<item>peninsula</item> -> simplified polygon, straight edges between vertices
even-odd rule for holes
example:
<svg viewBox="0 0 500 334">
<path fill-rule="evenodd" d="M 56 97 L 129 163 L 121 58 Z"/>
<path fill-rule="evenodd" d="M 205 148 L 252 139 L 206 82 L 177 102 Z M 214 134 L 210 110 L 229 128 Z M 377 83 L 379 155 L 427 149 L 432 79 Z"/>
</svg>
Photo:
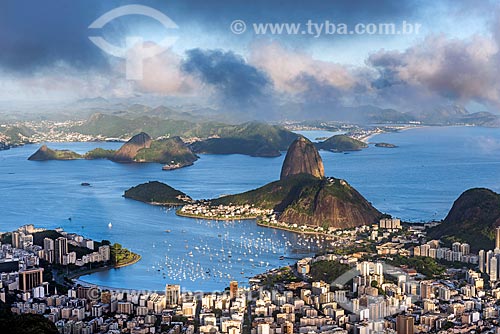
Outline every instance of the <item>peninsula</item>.
<svg viewBox="0 0 500 334">
<path fill-rule="evenodd" d="M 252 219 L 258 218 L 260 224 L 281 228 L 296 224 L 305 225 L 312 229 L 320 229 L 324 231 L 331 229 L 351 228 L 374 223 L 383 215 L 367 201 L 367 200 L 345 181 L 331 177 L 325 177 L 323 162 L 314 144 L 303 137 L 299 137 L 290 145 L 281 170 L 280 180 L 272 182 L 257 189 L 234 195 L 228 195 L 206 201 L 197 201 L 184 206 L 177 211 L 178 215 L 197 218 L 229 220 Z M 124 196 L 152 204 L 158 204 L 156 198 L 160 198 L 164 201 L 170 201 L 177 196 L 186 196 L 176 190 L 164 184 L 150 182 L 133 188 L 126 192 Z"/>
</svg>

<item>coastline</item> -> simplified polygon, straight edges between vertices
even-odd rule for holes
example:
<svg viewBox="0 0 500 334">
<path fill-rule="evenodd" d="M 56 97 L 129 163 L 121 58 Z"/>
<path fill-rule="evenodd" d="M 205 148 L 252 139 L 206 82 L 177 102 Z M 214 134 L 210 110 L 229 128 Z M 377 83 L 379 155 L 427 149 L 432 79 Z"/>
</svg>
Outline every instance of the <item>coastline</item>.
<svg viewBox="0 0 500 334">
<path fill-rule="evenodd" d="M 128 266 L 132 265 L 138 262 L 142 259 L 141 255 L 133 253 L 135 254 L 134 258 L 130 261 L 117 265 L 111 265 L 113 266 L 108 265 L 94 268 L 92 269 L 88 269 L 68 274 L 69 275 L 64 275 L 62 276 L 72 280 L 74 279 L 79 280 L 79 277 L 103 271 L 107 271 L 113 269 L 117 269 Z"/>
<path fill-rule="evenodd" d="M 313 235 L 317 236 L 332 237 L 332 235 L 324 232 L 320 232 L 304 230 L 288 228 L 280 226 L 271 225 L 257 221 L 256 222 L 257 225 L 263 227 L 286 231 L 299 234 Z"/>
<path fill-rule="evenodd" d="M 133 252 L 134 256 L 133 259 L 130 261 L 125 262 L 125 263 L 114 265 L 113 268 L 116 269 L 124 267 L 131 265 L 132 265 L 138 262 L 142 259 L 141 255 L 134 253 Z"/>
<path fill-rule="evenodd" d="M 189 203 L 176 203 L 158 202 L 151 202 L 134 198 L 125 196 L 126 195 L 122 195 L 122 197 L 127 199 L 132 200 L 146 204 L 163 207 L 177 207 L 181 206 L 181 207 Z"/>
<path fill-rule="evenodd" d="M 176 215 L 182 217 L 198 219 L 210 220 L 221 221 L 228 221 L 249 220 L 254 220 L 258 219 L 258 216 L 250 216 L 230 217 L 215 217 L 203 216 L 185 213 L 181 213 L 179 208 L 177 211 L 176 209 Z"/>
<path fill-rule="evenodd" d="M 376 132 L 363 137 L 359 139 L 361 141 L 367 144 L 375 144 L 370 142 L 370 140 L 379 135 L 393 133 L 398 133 L 414 129 L 417 129 L 429 127 L 429 125 L 417 125 L 413 126 L 404 126 L 397 128 L 394 129 L 397 131 L 392 132 L 388 131 Z"/>
</svg>

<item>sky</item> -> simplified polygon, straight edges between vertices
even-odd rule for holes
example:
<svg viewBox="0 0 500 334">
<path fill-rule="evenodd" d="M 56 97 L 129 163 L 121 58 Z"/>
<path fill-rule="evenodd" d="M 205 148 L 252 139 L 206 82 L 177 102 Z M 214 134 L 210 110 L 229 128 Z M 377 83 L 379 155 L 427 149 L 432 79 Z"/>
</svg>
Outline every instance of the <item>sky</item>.
<svg viewBox="0 0 500 334">
<path fill-rule="evenodd" d="M 423 1 L 315 0 L 311 1 L 281 0 L 228 1 L 186 0 L 141 1 L 95 0 L 5 0 L 0 2 L 0 102 L 64 102 L 90 98 L 157 100 L 163 98 L 187 104 L 196 103 L 236 113 L 293 108 L 306 112 L 322 111 L 343 106 L 371 105 L 413 112 L 445 105 L 461 104 L 474 111 L 486 110 L 497 113 L 500 105 L 500 20 L 500 3 L 493 1 Z M 400 33 L 404 22 L 412 26 L 413 32 L 395 34 L 350 32 L 358 25 L 377 27 L 381 24 L 392 24 Z M 97 28 L 88 27 L 100 17 L 111 11 L 121 9 L 121 14 Z M 97 36 L 118 50 L 114 54 L 99 47 L 90 40 L 91 36 Z M 282 25 L 284 33 L 256 31 L 267 24 Z M 296 33 L 286 31 L 283 24 L 299 26 Z M 242 32 L 242 21 L 247 29 Z"/>
</svg>

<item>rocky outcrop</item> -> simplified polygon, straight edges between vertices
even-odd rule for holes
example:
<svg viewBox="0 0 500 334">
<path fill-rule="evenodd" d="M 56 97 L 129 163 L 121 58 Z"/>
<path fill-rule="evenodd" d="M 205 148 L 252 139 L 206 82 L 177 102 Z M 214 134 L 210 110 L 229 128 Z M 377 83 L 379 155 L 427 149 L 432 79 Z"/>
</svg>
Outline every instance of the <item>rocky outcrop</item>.
<svg viewBox="0 0 500 334">
<path fill-rule="evenodd" d="M 376 209 L 360 194 L 345 181 L 333 178 L 317 178 L 307 174 L 290 175 L 283 180 L 275 181 L 257 189 L 240 194 L 221 197 L 212 201 L 213 205 L 229 205 L 233 204 L 242 205 L 248 204 L 265 209 L 273 209 L 278 215 L 278 220 L 291 224 L 339 228 L 341 229 L 364 225 L 373 224 L 383 215 Z"/>
<path fill-rule="evenodd" d="M 325 178 L 316 185 L 312 186 L 304 187 L 297 199 L 287 206 L 279 217 L 279 221 L 290 223 L 305 224 L 309 226 L 319 226 L 325 228 L 340 228 L 342 229 L 371 224 L 375 223 L 383 215 L 376 209 L 357 191 L 349 185 L 346 181 L 333 178 Z"/>
<path fill-rule="evenodd" d="M 192 165 L 198 158 L 187 145 L 183 142 L 181 138 L 176 136 L 171 138 L 156 140 L 151 143 L 149 148 L 144 148 L 138 151 L 134 159 L 135 162 L 156 162 L 164 164 L 168 166 L 174 166 L 177 168 Z"/>
<path fill-rule="evenodd" d="M 6 150 L 10 149 L 10 145 L 8 143 L 0 141 L 0 150 Z"/>
<path fill-rule="evenodd" d="M 308 140 L 301 137 L 294 141 L 289 148 L 282 168 L 280 180 L 267 184 L 260 188 L 240 194 L 221 197 L 212 201 L 213 205 L 244 205 L 249 204 L 264 209 L 272 209 L 277 215 L 277 220 L 290 224 L 307 225 L 316 227 L 345 229 L 374 223 L 383 215 L 370 204 L 362 195 L 349 185 L 346 181 L 324 176 L 324 167 L 320 156 L 314 144 Z"/>
<path fill-rule="evenodd" d="M 42 145 L 39 149 L 28 158 L 28 160 L 33 161 L 40 161 L 49 160 L 53 154 L 54 152 L 47 147 L 46 145 Z"/>
<path fill-rule="evenodd" d="M 151 146 L 152 141 L 151 137 L 147 134 L 142 132 L 134 136 L 121 147 L 114 155 L 113 160 L 119 162 L 133 162 L 137 154 L 141 149 L 148 148 Z"/>
<path fill-rule="evenodd" d="M 282 180 L 293 175 L 304 174 L 308 174 L 318 178 L 324 177 L 324 168 L 322 160 L 316 148 L 312 142 L 303 137 L 299 137 L 289 147 L 281 170 L 280 179 Z"/>
<path fill-rule="evenodd" d="M 441 224 L 429 230 L 428 235 L 432 238 L 447 238 L 453 241 L 457 241 L 468 242 L 473 250 L 484 249 L 494 249 L 494 244 L 495 228 L 500 225 L 500 195 L 486 188 L 474 188 L 463 192 L 454 203 L 448 214 Z"/>
<path fill-rule="evenodd" d="M 45 145 L 42 145 L 37 151 L 28 158 L 28 160 L 33 161 L 61 160 L 70 160 L 81 159 L 82 157 L 81 155 L 72 151 L 66 150 L 53 150 L 49 148 Z"/>
</svg>

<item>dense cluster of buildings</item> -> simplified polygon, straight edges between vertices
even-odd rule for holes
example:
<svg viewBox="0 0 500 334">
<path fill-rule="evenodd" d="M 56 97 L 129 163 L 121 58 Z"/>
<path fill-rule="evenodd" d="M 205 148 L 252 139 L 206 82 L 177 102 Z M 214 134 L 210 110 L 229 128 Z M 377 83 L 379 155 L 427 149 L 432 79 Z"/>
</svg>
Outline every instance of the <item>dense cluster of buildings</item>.
<svg viewBox="0 0 500 334">
<path fill-rule="evenodd" d="M 46 231 L 43 229 L 38 229 L 31 225 L 26 225 L 11 233 L 11 242 L 0 244 L 0 290 L 6 289 L 10 291 L 18 290 L 22 292 L 22 298 L 28 299 L 32 296 L 36 298 L 45 296 L 48 292 L 48 282 L 44 282 L 43 277 L 44 268 L 40 266 L 41 259 L 53 265 L 64 266 L 73 265 L 81 267 L 89 263 L 104 263 L 110 260 L 110 245 L 101 245 L 94 252 L 94 241 L 76 234 L 68 233 L 60 229 L 55 230 L 62 236 L 55 239 L 47 238 L 43 238 L 43 246 L 33 244 L 34 233 Z M 87 254 L 78 259 L 75 251 L 69 251 L 68 245 L 88 249 Z"/>
<path fill-rule="evenodd" d="M 497 227 L 495 231 L 495 246 L 494 250 L 480 250 L 478 256 L 478 264 L 480 272 L 488 274 L 491 282 L 494 284 L 498 283 L 500 280 L 500 227 Z"/>
<path fill-rule="evenodd" d="M 195 322 L 197 325 L 196 333 L 221 333 L 238 334 L 242 333 L 243 325 L 247 302 L 246 290 L 239 288 L 237 282 L 232 281 L 228 293 L 223 294 L 219 293 L 194 294 L 181 291 L 180 285 L 173 285 L 167 284 L 164 292 L 134 291 L 117 291 L 103 290 L 93 287 L 79 286 L 68 290 L 67 294 L 61 295 L 56 294 L 35 298 L 30 298 L 14 303 L 11 308 L 14 313 L 21 314 L 29 313 L 36 314 L 42 314 L 55 324 L 60 333 L 81 334 L 106 333 L 110 334 L 127 333 L 139 334 L 148 333 L 195 334 Z"/>
<path fill-rule="evenodd" d="M 212 219 L 243 219 L 254 218 L 262 216 L 266 216 L 272 214 L 273 210 L 261 209 L 248 204 L 242 205 L 223 205 L 213 206 L 208 202 L 196 202 L 198 203 L 184 205 L 178 212 L 181 215 L 193 216 L 198 217 Z"/>
<path fill-rule="evenodd" d="M 67 294 L 61 295 L 57 293 L 39 298 L 32 298 L 13 303 L 11 311 L 18 314 L 28 313 L 42 314 L 55 324 L 60 333 L 79 334 L 108 333 L 112 334 L 123 333 L 159 333 L 161 328 L 168 328 L 171 333 L 194 333 L 194 327 L 183 322 L 183 317 L 192 320 L 196 312 L 197 302 L 193 296 L 181 295 L 180 285 L 167 285 L 164 293 L 151 292 L 119 291 L 100 290 L 96 288 L 80 286 L 68 290 Z"/>
<path fill-rule="evenodd" d="M 279 279 L 283 269 L 275 269 L 250 279 L 248 288 L 243 288 L 235 281 L 229 283 L 229 289 L 224 293 L 193 293 L 182 291 L 180 286 L 167 284 L 164 291 L 112 291 L 90 286 L 75 285 L 63 294 L 49 289 L 43 280 L 44 269 L 38 266 L 40 259 L 64 264 L 68 243 L 89 248 L 93 246 L 91 241 L 80 236 L 66 233 L 52 241 L 44 240 L 44 246 L 33 249 L 32 235 L 36 229 L 28 225 L 12 233 L 12 244 L 3 244 L 0 265 L 3 270 L 0 298 L 5 301 L 6 293 L 17 291 L 17 301 L 11 305 L 11 312 L 41 314 L 56 324 L 60 333 L 76 334 L 113 333 L 292 334 L 320 333 L 345 334 L 391 333 L 404 334 L 442 332 L 457 333 L 486 332 L 499 333 L 500 290 L 495 284 L 498 280 L 500 247 L 474 255 L 467 243 L 453 243 L 450 248 L 442 247 L 437 240 L 426 241 L 425 228 L 421 226 L 403 227 L 398 219 L 384 219 L 376 225 L 334 232 L 336 245 L 370 245 L 374 252 L 366 251 L 326 254 L 299 259 L 294 266 L 287 269 L 296 279 Z M 440 276 L 426 276 L 409 266 L 391 266 L 386 263 L 395 256 L 402 258 L 428 257 L 438 261 L 444 260 L 460 264 L 449 268 Z M 313 276 L 316 266 L 327 263 L 347 268 L 329 281 Z M 9 265 L 19 268 L 16 272 L 6 273 Z M 500 246 L 500 228 L 495 242 Z"/>
<path fill-rule="evenodd" d="M 79 142 L 100 141 L 107 140 L 107 138 L 100 136 L 87 135 L 72 131 L 72 128 L 76 126 L 82 125 L 85 121 L 67 121 L 59 122 L 46 120 L 26 121 L 16 122 L 9 124 L 0 124 L 0 149 L 5 149 L 11 146 L 16 146 L 28 143 L 55 142 Z M 1 133 L 10 130 L 9 133 L 15 132 L 11 129 L 29 129 L 29 131 L 24 131 L 24 134 L 20 131 L 16 133 L 16 139 Z"/>
<path fill-rule="evenodd" d="M 257 282 L 251 287 L 260 293 L 259 298 L 252 303 L 253 320 L 252 325 L 256 334 L 265 333 L 277 334 L 288 333 L 402 333 L 423 333 L 442 332 L 456 333 L 487 332 L 498 333 L 498 308 L 496 304 L 500 293 L 500 289 L 487 290 L 480 272 L 470 270 L 449 270 L 447 279 L 424 279 L 418 273 L 388 266 L 380 262 L 363 261 L 353 264 L 347 276 L 332 282 L 319 281 L 278 284 L 271 288 Z M 319 259 L 308 259 L 311 265 Z M 297 267 L 305 265 L 297 263 Z"/>
<path fill-rule="evenodd" d="M 430 240 L 424 244 L 420 245 L 414 247 L 412 251 L 413 256 L 430 257 L 436 259 L 440 259 L 452 262 L 461 262 L 474 264 L 478 264 L 478 254 L 470 254 L 470 245 L 466 243 L 462 243 L 456 242 L 452 244 L 452 248 L 444 247 L 440 247 L 440 240 Z"/>
<path fill-rule="evenodd" d="M 94 241 L 74 233 L 68 233 L 60 229 L 54 230 L 62 236 L 55 239 L 45 237 L 43 240 L 43 246 L 33 244 L 33 233 L 45 231 L 42 229 L 37 229 L 32 225 L 26 225 L 21 227 L 16 231 L 11 234 L 12 240 L 11 244 L 13 249 L 22 249 L 30 252 L 52 264 L 66 265 L 73 264 L 80 267 L 89 263 L 100 262 L 106 262 L 110 260 L 110 245 L 101 245 L 94 252 Z M 78 259 L 75 251 L 69 251 L 68 245 L 71 245 L 89 250 L 91 250 Z"/>
<path fill-rule="evenodd" d="M 481 251 L 477 254 L 472 254 L 468 243 L 453 243 L 450 248 L 442 247 L 437 240 L 426 241 L 425 227 L 419 226 L 402 228 L 399 221 L 380 221 L 379 226 L 370 226 L 358 231 L 358 236 L 368 234 L 378 253 L 345 255 L 329 254 L 299 260 L 294 268 L 303 281 L 287 284 L 279 283 L 272 287 L 266 284 L 269 280 L 267 276 L 277 275 L 277 271 L 272 271 L 258 277 L 260 281 L 253 282 L 252 289 L 260 292 L 260 297 L 255 303 L 256 309 L 252 308 L 254 316 L 252 327 L 256 329 L 256 334 L 265 333 L 277 334 L 286 333 L 445 333 L 499 333 L 499 305 L 500 290 L 495 284 L 498 280 L 498 261 L 500 257 L 500 229 L 497 230 L 496 249 L 487 252 Z M 456 264 L 447 268 L 443 275 L 426 277 L 410 266 L 392 267 L 383 262 L 395 256 L 404 257 L 429 257 L 439 261 L 448 261 Z M 309 275 L 318 261 L 333 261 L 350 266 L 350 270 L 332 282 L 314 281 Z M 374 257 L 380 260 L 366 260 Z M 478 270 L 470 269 L 478 265 Z"/>
</svg>

